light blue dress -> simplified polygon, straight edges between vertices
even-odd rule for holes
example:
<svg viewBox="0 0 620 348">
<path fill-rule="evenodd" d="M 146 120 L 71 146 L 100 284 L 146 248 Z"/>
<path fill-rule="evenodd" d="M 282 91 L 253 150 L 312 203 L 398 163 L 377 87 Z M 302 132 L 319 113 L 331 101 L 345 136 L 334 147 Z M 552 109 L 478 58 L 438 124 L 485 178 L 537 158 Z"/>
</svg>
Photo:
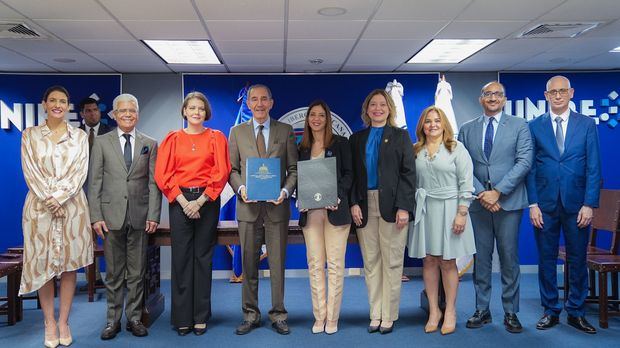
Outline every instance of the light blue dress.
<svg viewBox="0 0 620 348">
<path fill-rule="evenodd" d="M 427 255 L 440 256 L 447 260 L 475 254 L 475 242 L 470 218 L 468 215 L 464 232 L 458 235 L 452 232 L 453 221 L 457 213 L 458 205 L 469 206 L 473 198 L 473 167 L 471 157 L 462 143 L 458 142 L 455 148 L 451 154 L 442 144 L 433 158 L 429 157 L 425 147 L 418 154 L 416 160 L 416 207 L 415 220 L 409 223 L 408 238 L 408 253 L 411 258 L 422 258 Z"/>
</svg>

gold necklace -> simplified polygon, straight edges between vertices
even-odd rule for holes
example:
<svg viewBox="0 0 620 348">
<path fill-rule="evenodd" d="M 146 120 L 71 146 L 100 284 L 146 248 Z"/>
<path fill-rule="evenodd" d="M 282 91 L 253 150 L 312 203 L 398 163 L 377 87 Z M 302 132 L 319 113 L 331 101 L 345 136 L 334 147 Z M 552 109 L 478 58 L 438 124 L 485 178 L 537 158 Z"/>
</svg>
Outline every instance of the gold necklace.
<svg viewBox="0 0 620 348">
<path fill-rule="evenodd" d="M 184 132 L 188 135 L 189 135 L 189 138 L 192 143 L 191 151 L 195 152 L 197 148 L 192 136 L 190 135 L 198 135 L 204 133 L 205 130 L 207 130 L 203 127 L 202 131 L 198 133 L 188 133 L 184 128 Z"/>
</svg>

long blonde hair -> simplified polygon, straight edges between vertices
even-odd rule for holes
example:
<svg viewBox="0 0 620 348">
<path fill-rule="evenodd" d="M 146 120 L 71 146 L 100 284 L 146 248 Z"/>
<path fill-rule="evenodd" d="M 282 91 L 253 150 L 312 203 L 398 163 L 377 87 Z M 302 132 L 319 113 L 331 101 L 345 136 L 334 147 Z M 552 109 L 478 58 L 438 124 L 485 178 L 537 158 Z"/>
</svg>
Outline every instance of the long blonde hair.
<svg viewBox="0 0 620 348">
<path fill-rule="evenodd" d="M 396 124 L 395 120 L 396 114 L 396 107 L 391 97 L 385 90 L 380 89 L 376 89 L 368 94 L 363 103 L 362 108 L 361 118 L 365 126 L 371 126 L 371 120 L 367 113 L 368 107 L 371 100 L 375 95 L 380 95 L 384 97 L 388 106 L 389 112 L 387 120 L 387 124 L 395 128 Z"/>
<path fill-rule="evenodd" d="M 454 133 L 452 129 L 449 121 L 444 111 L 434 105 L 432 105 L 423 110 L 417 123 L 416 129 L 416 133 L 417 141 L 414 145 L 414 152 L 416 156 L 422 149 L 426 143 L 426 136 L 424 132 L 424 124 L 427 117 L 430 112 L 435 112 L 439 115 L 441 122 L 443 130 L 443 143 L 446 148 L 449 152 L 453 151 L 456 145 L 456 141 L 454 138 Z"/>
</svg>

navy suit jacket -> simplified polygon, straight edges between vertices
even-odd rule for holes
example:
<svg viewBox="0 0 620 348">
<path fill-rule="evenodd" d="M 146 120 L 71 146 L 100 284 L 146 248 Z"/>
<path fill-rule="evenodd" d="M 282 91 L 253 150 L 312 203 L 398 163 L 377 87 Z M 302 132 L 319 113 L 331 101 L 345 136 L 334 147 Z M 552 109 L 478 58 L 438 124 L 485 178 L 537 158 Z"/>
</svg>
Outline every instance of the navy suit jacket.
<svg viewBox="0 0 620 348">
<path fill-rule="evenodd" d="M 598 134 L 594 120 L 586 116 L 570 111 L 564 144 L 565 150 L 561 156 L 556 142 L 550 114 L 547 113 L 529 122 L 534 148 L 534 158 L 532 168 L 527 179 L 527 192 L 530 205 L 536 203 L 542 211 L 551 212 L 555 210 L 560 200 L 567 213 L 577 213 L 583 205 L 595 208 L 599 206 L 599 192 L 601 180 L 601 171 Z"/>
</svg>

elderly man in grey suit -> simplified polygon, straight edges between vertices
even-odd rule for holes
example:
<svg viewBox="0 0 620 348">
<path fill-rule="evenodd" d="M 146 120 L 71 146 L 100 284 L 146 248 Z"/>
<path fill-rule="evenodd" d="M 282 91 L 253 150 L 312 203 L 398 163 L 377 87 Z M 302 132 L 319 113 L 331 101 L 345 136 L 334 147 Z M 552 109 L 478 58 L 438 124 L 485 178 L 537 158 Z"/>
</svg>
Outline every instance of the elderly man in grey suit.
<svg viewBox="0 0 620 348">
<path fill-rule="evenodd" d="M 106 265 L 107 313 L 107 323 L 101 334 L 101 339 L 106 340 L 114 338 L 121 329 L 120 322 L 123 309 L 125 284 L 128 289 L 125 310 L 127 321 L 127 330 L 139 337 L 149 335 L 141 320 L 146 262 L 147 234 L 155 232 L 160 219 L 161 195 L 154 180 L 155 163 L 157 155 L 157 141 L 139 132 L 135 128 L 139 118 L 139 107 L 137 99 L 132 94 L 121 94 L 113 100 L 113 114 L 118 125 L 117 130 L 97 137 L 93 145 L 90 162 L 88 194 L 91 220 L 95 231 L 103 239 Z"/>
<path fill-rule="evenodd" d="M 260 311 L 258 305 L 258 271 L 261 246 L 264 240 L 267 248 L 271 285 L 272 308 L 269 313 L 273 328 L 280 334 L 288 334 L 287 314 L 284 304 L 284 267 L 290 211 L 289 197 L 295 188 L 297 176 L 297 150 L 292 126 L 271 119 L 269 113 L 274 103 L 270 89 L 264 85 L 253 85 L 248 90 L 247 104 L 253 115 L 252 119 L 231 129 L 229 137 L 229 150 L 232 169 L 229 180 L 230 185 L 238 195 L 236 210 L 240 242 L 242 249 L 243 282 L 242 287 L 242 300 L 243 320 L 236 330 L 236 334 L 243 335 L 260 326 Z M 246 190 L 246 161 L 248 157 L 280 158 L 281 191 L 278 200 L 267 202 L 248 201 Z"/>
<path fill-rule="evenodd" d="M 496 243 L 500 261 L 502 289 L 502 303 L 504 311 L 504 325 L 507 331 L 517 334 L 523 330 L 516 314 L 519 310 L 519 294 L 520 268 L 518 251 L 519 229 L 523 209 L 528 206 L 525 183 L 525 179 L 531 167 L 533 147 L 529 130 L 525 119 L 508 115 L 502 112 L 506 99 L 504 86 L 498 82 L 494 81 L 483 86 L 479 100 L 484 111 L 483 115 L 464 124 L 459 133 L 458 140 L 465 145 L 473 161 L 475 193 L 478 199 L 470 207 L 471 220 L 474 230 L 476 249 L 474 268 L 474 285 L 476 293 L 476 311 L 466 324 L 467 328 L 479 328 L 492 321 L 489 305 L 491 294 L 492 255 Z"/>
</svg>

